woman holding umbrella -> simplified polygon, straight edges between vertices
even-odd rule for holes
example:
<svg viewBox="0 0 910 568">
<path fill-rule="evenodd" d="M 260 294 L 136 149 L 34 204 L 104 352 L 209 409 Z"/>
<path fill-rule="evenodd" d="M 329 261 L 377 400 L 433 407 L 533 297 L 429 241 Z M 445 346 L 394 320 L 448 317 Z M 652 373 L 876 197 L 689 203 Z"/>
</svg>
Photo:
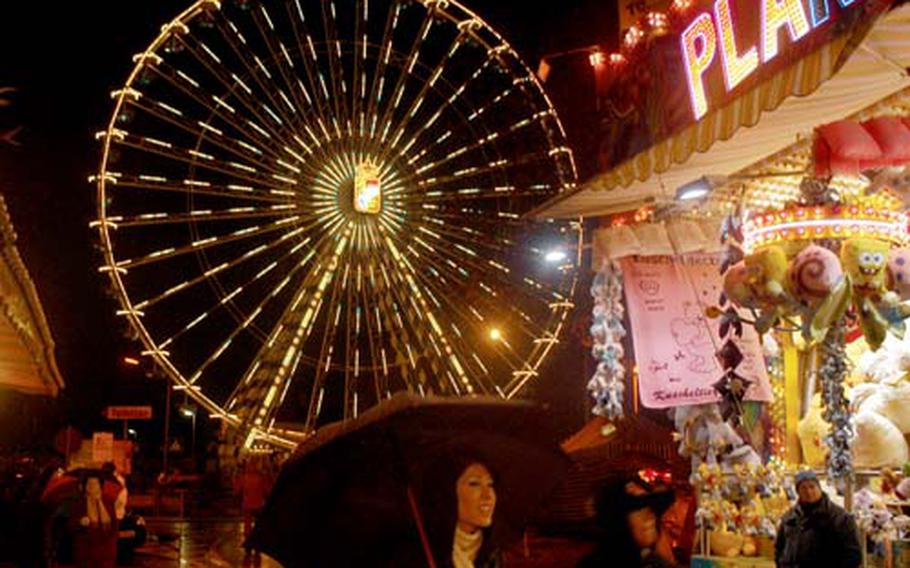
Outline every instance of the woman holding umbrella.
<svg viewBox="0 0 910 568">
<path fill-rule="evenodd" d="M 501 566 L 501 555 L 499 550 L 500 532 L 494 522 L 495 518 L 497 497 L 496 476 L 484 458 L 468 451 L 457 451 L 445 458 L 434 460 L 424 473 L 422 487 L 417 504 L 424 528 L 420 535 L 424 550 L 408 550 L 405 554 L 410 560 L 399 558 L 394 564 L 398 566 L 427 566 L 428 562 L 424 557 L 426 547 L 431 551 L 436 568 L 497 568 Z"/>
</svg>

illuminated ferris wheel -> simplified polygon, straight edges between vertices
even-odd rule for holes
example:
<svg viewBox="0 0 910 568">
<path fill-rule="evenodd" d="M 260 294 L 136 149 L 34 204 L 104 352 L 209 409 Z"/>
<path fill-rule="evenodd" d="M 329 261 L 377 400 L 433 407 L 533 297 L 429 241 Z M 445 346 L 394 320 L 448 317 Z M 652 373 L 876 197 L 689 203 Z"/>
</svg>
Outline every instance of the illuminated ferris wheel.
<svg viewBox="0 0 910 568">
<path fill-rule="evenodd" d="M 522 215 L 575 183 L 575 165 L 557 116 L 537 80 L 502 37 L 456 1 L 349 0 L 200 0 L 164 27 L 156 40 L 139 56 L 125 85 L 112 94 L 116 105 L 107 130 L 98 134 L 104 149 L 97 177 L 98 229 L 105 257 L 101 271 L 109 275 L 123 315 L 155 364 L 215 416 L 240 429 L 248 445 L 258 441 L 289 446 L 326 421 L 350 418 L 398 390 L 459 396 L 482 393 L 514 398 L 533 380 L 566 321 L 575 282 L 574 263 L 580 242 L 577 224 L 528 221 Z M 547 264 L 543 257 L 555 246 L 568 260 Z"/>
</svg>

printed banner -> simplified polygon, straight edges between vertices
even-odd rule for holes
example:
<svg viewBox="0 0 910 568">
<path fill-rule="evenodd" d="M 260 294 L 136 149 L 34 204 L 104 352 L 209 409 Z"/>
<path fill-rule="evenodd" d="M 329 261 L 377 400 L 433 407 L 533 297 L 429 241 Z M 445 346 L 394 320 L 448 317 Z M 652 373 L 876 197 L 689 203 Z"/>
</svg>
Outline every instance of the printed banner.
<svg viewBox="0 0 910 568">
<path fill-rule="evenodd" d="M 717 332 L 719 321 L 708 319 L 704 314 L 705 307 L 716 304 L 722 289 L 722 279 L 718 271 L 718 259 L 712 255 L 688 255 L 680 257 L 667 256 L 629 257 L 621 260 L 626 296 L 639 379 L 641 402 L 647 408 L 664 408 L 720 401 L 720 397 L 711 386 L 722 376 L 722 370 L 714 355 L 722 344 Z M 771 400 L 771 391 L 757 334 L 753 328 L 745 325 L 742 339 L 737 341 L 745 359 L 736 371 L 752 383 L 745 399 L 764 401 Z"/>
</svg>

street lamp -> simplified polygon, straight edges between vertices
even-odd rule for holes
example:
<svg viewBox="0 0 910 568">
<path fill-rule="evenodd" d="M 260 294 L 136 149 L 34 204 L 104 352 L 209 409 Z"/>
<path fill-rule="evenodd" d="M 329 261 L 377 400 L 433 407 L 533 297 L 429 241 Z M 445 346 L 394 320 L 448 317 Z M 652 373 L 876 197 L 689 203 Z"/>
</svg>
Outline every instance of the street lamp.
<svg viewBox="0 0 910 568">
<path fill-rule="evenodd" d="M 191 458 L 195 461 L 196 433 L 196 425 L 197 407 L 184 402 L 179 408 L 180 415 L 191 420 L 191 426 L 192 430 L 191 437 Z"/>
<path fill-rule="evenodd" d="M 567 257 L 566 252 L 561 249 L 557 248 L 549 251 L 544 255 L 544 260 L 549 263 L 556 263 L 564 261 Z"/>
</svg>

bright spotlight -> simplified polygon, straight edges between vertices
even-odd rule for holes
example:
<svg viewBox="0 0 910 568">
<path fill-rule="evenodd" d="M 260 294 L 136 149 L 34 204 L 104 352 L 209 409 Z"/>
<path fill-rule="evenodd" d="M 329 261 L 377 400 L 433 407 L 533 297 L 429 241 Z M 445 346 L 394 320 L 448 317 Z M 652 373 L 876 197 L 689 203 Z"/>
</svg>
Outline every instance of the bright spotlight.
<svg viewBox="0 0 910 568">
<path fill-rule="evenodd" d="M 549 263 L 555 263 L 563 261 L 568 257 L 564 250 L 560 249 L 553 249 L 546 253 L 544 257 L 545 261 Z"/>
</svg>

